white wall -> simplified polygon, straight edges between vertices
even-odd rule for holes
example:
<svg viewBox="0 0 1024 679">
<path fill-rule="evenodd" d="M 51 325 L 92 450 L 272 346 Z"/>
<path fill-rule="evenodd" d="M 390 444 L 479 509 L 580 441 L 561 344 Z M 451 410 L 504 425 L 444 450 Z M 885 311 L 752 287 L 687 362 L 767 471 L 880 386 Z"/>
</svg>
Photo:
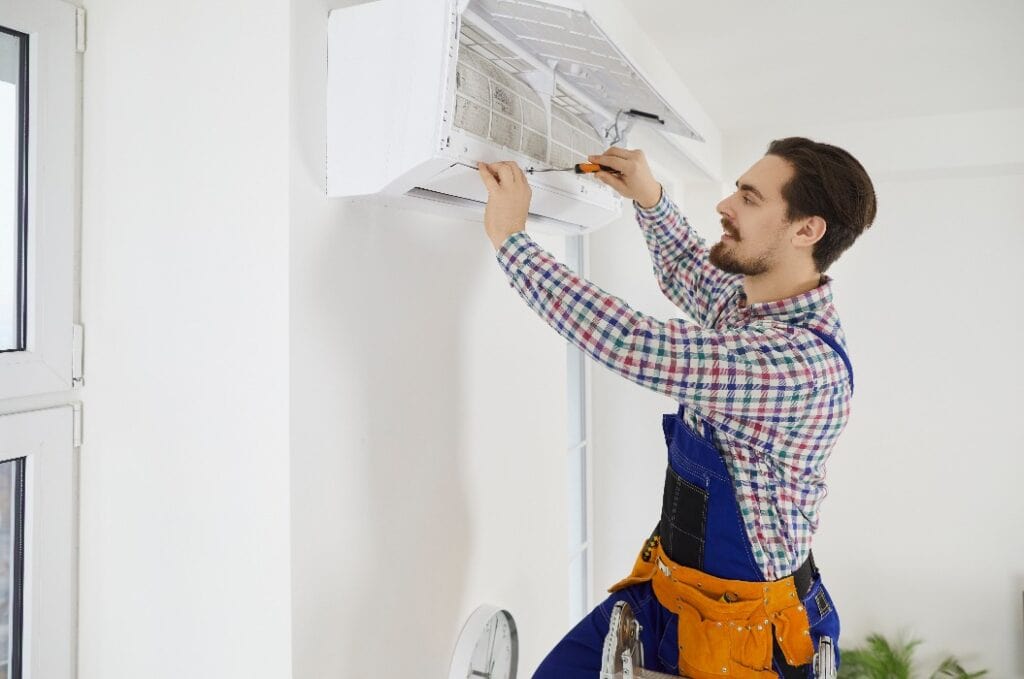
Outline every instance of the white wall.
<svg viewBox="0 0 1024 679">
<path fill-rule="evenodd" d="M 82 314 L 86 333 L 84 435 L 81 459 L 79 674 L 80 679 L 279 678 L 290 672 L 288 361 L 288 3 L 282 1 L 166 3 L 116 0 L 88 0 L 88 49 L 84 58 L 84 173 Z"/>
<path fill-rule="evenodd" d="M 509 607 L 520 623 L 524 677 L 566 630 L 565 343 L 510 290 L 480 224 L 327 201 L 323 189 L 325 28 L 328 0 L 163 4 L 89 0 L 89 49 L 85 58 L 82 315 L 86 330 L 85 442 L 81 464 L 80 677 L 306 677 L 363 675 L 385 664 L 394 675 L 443 676 L 461 623 L 483 601 Z M 831 270 L 858 377 L 853 416 L 830 467 L 831 490 L 815 550 L 841 605 L 846 642 L 909 625 L 928 642 L 921 653 L 954 652 L 999 676 L 1024 676 L 1020 664 L 1022 565 L 1019 443 L 1012 428 L 1020 366 L 997 356 L 1022 342 L 1016 303 L 1022 276 L 1013 255 L 1020 250 L 1020 112 L 815 129 L 757 130 L 726 140 L 726 182 L 758 159 L 770 138 L 798 133 L 833 141 L 859 155 L 876 179 L 880 210 L 878 223 Z M 657 517 L 665 461 L 659 414 L 675 409 L 670 401 L 595 369 L 595 597 L 625 573 Z M 657 289 L 642 240 L 629 213 L 593 238 L 592 279 L 646 312 L 668 317 L 675 311 Z M 718 188 L 690 183 L 683 203 L 703 234 L 715 236 Z M 561 238 L 537 236 L 542 245 L 563 256 Z M 663 165 L 689 177 L 667 153 Z"/>
<path fill-rule="evenodd" d="M 327 1 L 303 0 L 292 3 L 291 237 L 290 241 L 293 654 L 295 679 L 335 676 L 386 676 L 445 677 L 460 628 L 479 604 L 489 603 L 509 609 L 520 625 L 520 676 L 528 676 L 567 629 L 568 603 L 566 475 L 566 344 L 516 295 L 498 265 L 482 224 L 326 199 L 324 184 L 324 99 Z M 534 234 L 537 241 L 564 260 L 564 238 Z"/>
<path fill-rule="evenodd" d="M 323 167 L 326 2 L 178 4 L 89 2 L 89 49 L 86 55 L 83 314 L 87 332 L 86 443 L 82 450 L 80 670 L 82 677 L 306 677 L 368 675 L 380 666 L 411 676 L 444 676 L 461 624 L 484 601 L 509 608 L 520 623 L 522 672 L 529 672 L 564 631 L 567 612 L 565 344 L 519 300 L 502 275 L 481 224 L 347 205 L 324 198 Z M 562 257 L 562 238 L 536 236 L 543 245 Z"/>
<path fill-rule="evenodd" d="M 926 641 L 916 652 L 926 676 L 946 653 L 958 654 L 969 668 L 988 668 L 992 677 L 1024 676 L 1021 599 L 1024 588 L 1024 500 L 1019 490 L 1024 468 L 1018 425 L 1024 370 L 1015 356 L 1024 339 L 1018 308 L 1024 280 L 1018 257 L 1024 245 L 1021 188 L 1024 184 L 1024 110 L 1012 110 L 851 124 L 747 130 L 724 137 L 723 181 L 727 186 L 765 153 L 769 140 L 796 134 L 842 146 L 862 161 L 875 182 L 879 213 L 874 225 L 831 268 L 836 303 L 846 331 L 857 384 L 849 425 L 835 448 L 828 467 L 830 491 L 813 551 L 839 607 L 845 646 L 857 645 L 872 631 L 894 636 L 902 629 Z M 627 572 L 639 546 L 657 520 L 665 461 L 657 415 L 674 409 L 672 402 L 601 371 L 594 371 L 595 489 L 598 498 L 645 497 L 623 508 L 598 505 L 595 592 Z M 638 226 L 632 232 L 609 230 L 594 236 L 591 263 L 593 278 L 665 318 L 679 314 L 659 294 Z M 687 185 L 685 212 L 704 237 L 716 240 L 720 230 L 714 208 L 724 189 Z"/>
</svg>

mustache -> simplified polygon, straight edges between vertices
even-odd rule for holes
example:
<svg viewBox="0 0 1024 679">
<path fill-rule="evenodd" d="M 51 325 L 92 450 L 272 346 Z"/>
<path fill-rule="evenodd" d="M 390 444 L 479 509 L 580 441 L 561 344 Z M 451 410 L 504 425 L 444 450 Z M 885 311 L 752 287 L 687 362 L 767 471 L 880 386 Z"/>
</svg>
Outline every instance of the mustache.
<svg viewBox="0 0 1024 679">
<path fill-rule="evenodd" d="M 724 230 L 730 235 L 738 238 L 738 233 L 730 222 L 723 218 L 721 221 L 721 224 Z"/>
</svg>

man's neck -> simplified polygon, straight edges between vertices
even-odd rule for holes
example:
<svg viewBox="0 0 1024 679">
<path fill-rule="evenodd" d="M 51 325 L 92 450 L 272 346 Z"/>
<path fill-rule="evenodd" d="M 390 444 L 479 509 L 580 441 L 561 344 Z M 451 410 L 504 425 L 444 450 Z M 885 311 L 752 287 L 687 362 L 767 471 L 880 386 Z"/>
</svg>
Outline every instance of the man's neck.
<svg viewBox="0 0 1024 679">
<path fill-rule="evenodd" d="M 802 272 L 797 275 L 781 276 L 775 272 L 771 272 L 757 276 L 744 276 L 743 285 L 746 298 L 746 305 L 780 300 L 801 295 L 821 285 L 822 275 L 816 272 Z"/>
</svg>

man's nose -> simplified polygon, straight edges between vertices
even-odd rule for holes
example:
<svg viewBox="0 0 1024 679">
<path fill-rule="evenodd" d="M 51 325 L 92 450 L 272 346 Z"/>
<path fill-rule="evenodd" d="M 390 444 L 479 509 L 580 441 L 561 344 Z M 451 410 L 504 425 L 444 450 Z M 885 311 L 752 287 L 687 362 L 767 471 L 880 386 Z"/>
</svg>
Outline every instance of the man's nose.
<svg viewBox="0 0 1024 679">
<path fill-rule="evenodd" d="M 726 219 L 731 221 L 731 217 L 727 211 L 728 205 L 727 203 L 728 199 L 723 199 L 716 207 L 716 212 L 722 217 Z"/>
</svg>

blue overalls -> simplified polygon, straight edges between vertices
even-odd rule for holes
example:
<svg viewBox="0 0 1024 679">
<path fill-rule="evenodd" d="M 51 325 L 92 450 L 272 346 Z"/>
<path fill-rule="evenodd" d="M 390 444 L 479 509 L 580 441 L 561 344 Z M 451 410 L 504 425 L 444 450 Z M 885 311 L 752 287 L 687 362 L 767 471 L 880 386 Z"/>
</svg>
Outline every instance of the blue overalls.
<svg viewBox="0 0 1024 679">
<path fill-rule="evenodd" d="M 664 554 L 673 562 L 719 578 L 753 582 L 765 582 L 755 560 L 743 522 L 731 476 L 712 439 L 713 426 L 703 419 L 703 436 L 693 432 L 682 417 L 685 408 L 681 405 L 676 413 L 662 415 L 662 422 L 668 456 L 661 520 L 651 536 L 657 535 Z M 645 668 L 672 674 L 679 673 L 678 616 L 660 603 L 649 580 L 619 588 L 587 615 L 549 652 L 532 677 L 536 679 L 597 679 L 601 669 L 601 654 L 614 604 L 621 600 L 627 600 L 642 628 L 641 636 Z M 795 587 L 806 613 L 811 640 L 815 651 L 822 635 L 833 639 L 837 668 L 839 660 L 839 617 L 810 555 L 794 575 Z M 784 679 L 814 679 L 812 664 L 789 666 L 775 637 L 771 667 Z M 811 330 L 840 354 L 851 376 L 851 393 L 853 373 L 848 356 L 831 336 Z M 652 543 L 649 539 L 636 563 L 645 558 Z"/>
</svg>

